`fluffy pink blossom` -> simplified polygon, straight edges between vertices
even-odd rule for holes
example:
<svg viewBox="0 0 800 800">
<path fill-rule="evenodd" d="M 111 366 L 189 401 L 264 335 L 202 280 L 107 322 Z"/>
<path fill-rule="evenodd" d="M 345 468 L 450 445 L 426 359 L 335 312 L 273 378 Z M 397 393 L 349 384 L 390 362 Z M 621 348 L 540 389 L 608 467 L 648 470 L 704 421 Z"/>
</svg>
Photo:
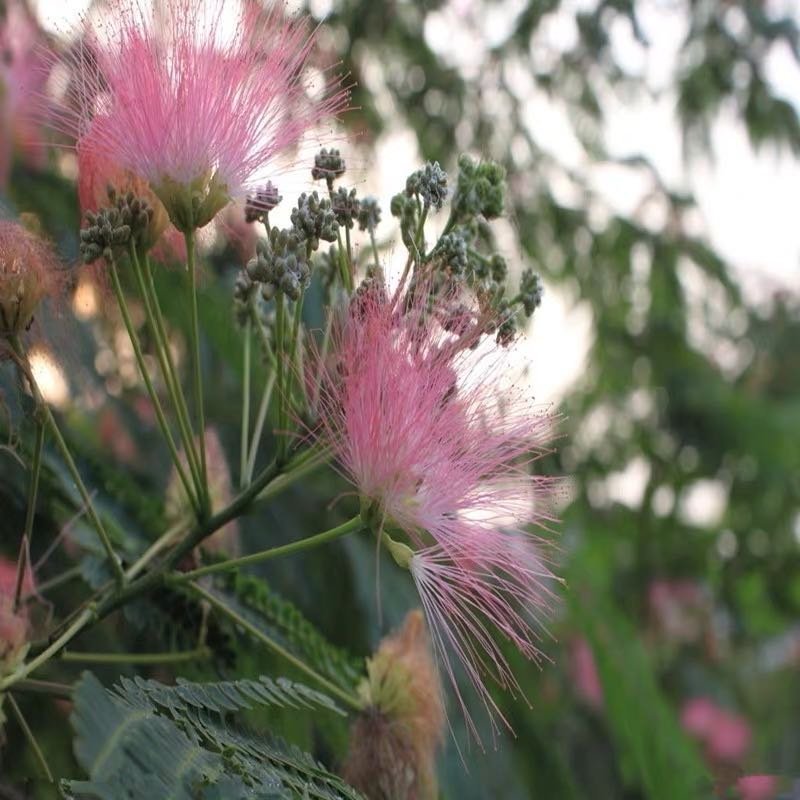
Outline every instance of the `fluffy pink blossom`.
<svg viewBox="0 0 800 800">
<path fill-rule="evenodd" d="M 684 729 L 705 745 L 707 757 L 713 762 L 718 763 L 735 764 L 741 761 L 747 753 L 750 747 L 752 736 L 750 725 L 745 718 L 718 705 L 708 698 L 699 697 L 691 699 L 684 704 L 681 714 L 681 722 Z"/>
<path fill-rule="evenodd" d="M 0 62 L 0 150 L 0 184 L 5 185 L 8 179 L 14 146 L 18 147 L 29 164 L 41 165 L 44 153 L 35 110 L 47 77 L 46 60 L 40 47 L 41 33 L 34 19 L 24 4 L 18 0 L 11 0 L 7 5 L 4 19 L 0 27 L 0 48 L 2 55 Z"/>
<path fill-rule="evenodd" d="M 93 128 L 92 146 L 98 155 L 146 180 L 165 205 L 175 226 L 182 230 L 204 226 L 231 199 L 241 197 L 262 180 L 278 153 L 296 144 L 308 130 L 345 108 L 348 94 L 339 87 L 316 85 L 307 68 L 312 42 L 303 20 L 287 17 L 280 2 L 267 13 L 253 4 L 232 5 L 220 0 L 167 0 L 154 11 L 135 0 L 111 0 L 101 22 L 90 27 L 86 37 L 92 56 L 79 52 L 71 57 L 78 79 L 71 83 L 72 105 L 62 109 L 58 127 L 79 140 Z"/>
<path fill-rule="evenodd" d="M 770 800 L 775 797 L 778 787 L 778 781 L 776 777 L 772 775 L 746 775 L 738 779 L 737 784 L 737 788 L 741 796 L 742 800 Z"/>
<path fill-rule="evenodd" d="M 321 375 L 320 412 L 322 428 L 348 478 L 354 483 L 377 528 L 385 533 L 400 530 L 412 548 L 398 542 L 389 545 L 397 561 L 410 568 L 426 613 L 436 649 L 444 670 L 456 685 L 452 655 L 457 656 L 492 720 L 501 715 L 486 686 L 487 677 L 513 693 L 523 693 L 492 633 L 511 641 L 528 659 L 539 660 L 538 631 L 549 606 L 553 576 L 544 559 L 545 543 L 525 532 L 530 525 L 545 525 L 553 519 L 547 503 L 554 485 L 551 479 L 531 474 L 531 463 L 546 452 L 553 435 L 552 418 L 529 402 L 520 388 L 501 389 L 508 353 L 493 346 L 490 352 L 482 352 L 475 322 L 461 311 L 455 320 L 446 299 L 429 308 L 425 291 L 395 303 L 374 287 L 357 295 L 336 336 L 332 363 L 314 366 Z M 457 685 L 456 692 L 473 735 L 478 735 Z M 446 330 L 460 330 L 461 339 Z"/>
</svg>

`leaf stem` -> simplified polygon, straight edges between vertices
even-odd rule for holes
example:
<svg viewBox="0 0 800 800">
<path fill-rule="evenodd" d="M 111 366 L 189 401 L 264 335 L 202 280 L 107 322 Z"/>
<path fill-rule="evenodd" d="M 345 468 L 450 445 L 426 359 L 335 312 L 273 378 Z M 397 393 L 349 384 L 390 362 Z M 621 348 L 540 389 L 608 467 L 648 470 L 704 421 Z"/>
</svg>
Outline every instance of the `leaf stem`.
<svg viewBox="0 0 800 800">
<path fill-rule="evenodd" d="M 191 307 L 191 330 L 193 370 L 195 402 L 195 410 L 197 421 L 203 493 L 203 510 L 207 516 L 210 512 L 210 504 L 208 487 L 205 436 L 205 424 L 203 400 L 200 346 L 199 317 L 197 294 L 197 274 L 195 259 L 195 232 L 188 229 L 184 234 L 187 252 L 187 267 L 189 275 L 189 284 Z"/>
<path fill-rule="evenodd" d="M 44 415 L 44 423 L 53 437 L 58 449 L 77 488 L 85 507 L 108 558 L 118 586 L 122 586 L 124 582 L 124 574 L 118 559 L 115 554 L 106 530 L 94 507 L 91 497 L 81 477 L 67 444 L 62 435 L 54 417 L 42 394 L 32 370 L 26 353 L 18 337 L 14 337 L 11 342 L 29 384 L 39 412 Z"/>
<path fill-rule="evenodd" d="M 220 600 L 217 596 L 195 583 L 190 583 L 188 588 L 196 594 L 206 600 L 212 606 L 265 645 L 274 652 L 286 660 L 306 675 L 320 684 L 325 690 L 339 699 L 353 709 L 359 711 L 362 707 L 361 701 L 354 695 L 337 686 L 271 638 L 236 611 Z"/>
<path fill-rule="evenodd" d="M 188 651 L 157 653 L 131 653 L 63 652 L 60 657 L 62 661 L 77 663 L 106 664 L 156 665 L 188 662 L 209 657 L 211 651 L 205 646 Z"/>
<path fill-rule="evenodd" d="M 279 463 L 285 458 L 286 446 L 284 426 L 284 417 L 286 398 L 285 368 L 286 352 L 285 319 L 285 306 L 283 293 L 279 291 L 275 294 L 276 312 L 275 328 L 276 334 L 276 360 L 278 403 L 277 434 L 277 453 L 276 458 Z"/>
<path fill-rule="evenodd" d="M 299 552 L 333 541 L 363 528 L 365 524 L 359 515 L 344 523 L 326 531 L 312 536 L 246 556 L 221 562 L 196 569 L 188 572 L 180 573 L 170 578 L 170 583 L 179 584 L 188 582 L 204 576 L 232 570 Z"/>
<path fill-rule="evenodd" d="M 253 433 L 245 475 L 246 477 L 245 486 L 250 483 L 255 466 L 260 443 L 266 418 L 273 392 L 276 377 L 274 372 L 272 372 L 266 382 L 258 412 L 255 427 Z"/>
<path fill-rule="evenodd" d="M 187 458 L 193 466 L 193 470 L 198 486 L 201 486 L 199 461 L 196 450 L 196 441 L 192 429 L 186 398 L 179 379 L 172 353 L 148 255 L 145 253 L 140 263 L 136 257 L 136 252 L 134 249 L 135 267 L 138 279 L 141 274 L 146 278 L 146 283 L 139 281 L 151 327 L 155 324 L 153 331 L 159 350 L 161 366 L 176 412 Z"/>
<path fill-rule="evenodd" d="M 18 609 L 25 576 L 28 565 L 28 554 L 32 539 L 34 519 L 37 501 L 38 489 L 41 467 L 45 428 L 43 423 L 37 415 L 35 441 L 31 467 L 25 524 L 22 540 L 22 544 L 18 561 L 14 594 L 13 609 Z"/>
<path fill-rule="evenodd" d="M 85 608 L 73 621 L 69 627 L 48 647 L 37 656 L 0 680 L 0 692 L 26 678 L 49 660 L 71 641 L 90 621 L 96 617 L 97 611 L 96 604 L 92 603 Z"/>
<path fill-rule="evenodd" d="M 250 402 L 251 386 L 251 341 L 252 323 L 249 316 L 245 322 L 244 331 L 243 354 L 243 392 L 241 426 L 240 455 L 240 485 L 243 489 L 247 483 L 249 455 Z"/>
<path fill-rule="evenodd" d="M 35 737 L 13 696 L 9 694 L 7 697 L 9 704 L 21 728 L 33 751 L 35 756 L 47 778 L 50 783 L 54 783 L 54 779 L 43 753 L 41 750 Z"/>
<path fill-rule="evenodd" d="M 137 363 L 145 384 L 146 389 L 154 408 L 158 422 L 167 445 L 178 475 L 190 501 L 195 509 L 199 508 L 198 501 L 190 483 L 177 450 L 176 444 L 170 430 L 159 398 L 152 381 L 145 363 L 140 341 L 132 321 L 114 260 L 112 258 L 110 265 L 113 286 L 127 332 L 132 345 Z M 191 464 L 187 450 L 187 461 Z"/>
<path fill-rule="evenodd" d="M 15 685 L 15 691 L 28 693 L 49 695 L 63 699 L 69 699 L 72 697 L 73 689 L 72 685 L 46 681 L 29 679 L 18 681 Z"/>
</svg>

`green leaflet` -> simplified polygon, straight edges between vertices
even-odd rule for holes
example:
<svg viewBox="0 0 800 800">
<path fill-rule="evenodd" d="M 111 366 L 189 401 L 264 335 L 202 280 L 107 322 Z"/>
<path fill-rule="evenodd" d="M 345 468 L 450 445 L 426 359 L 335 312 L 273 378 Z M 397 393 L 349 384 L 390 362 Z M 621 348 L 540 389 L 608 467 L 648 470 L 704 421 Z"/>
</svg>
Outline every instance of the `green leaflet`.
<svg viewBox="0 0 800 800">
<path fill-rule="evenodd" d="M 333 701 L 315 690 L 282 678 L 203 684 L 183 682 L 171 687 L 139 678 L 122 680 L 119 686 L 107 691 L 91 673 L 86 673 L 76 688 L 72 723 L 76 734 L 75 755 L 90 777 L 88 781 L 64 781 L 63 790 L 76 798 L 99 800 L 153 800 L 211 800 L 221 798 L 265 800 L 304 797 L 320 800 L 358 800 L 359 796 L 307 754 L 276 738 L 238 730 L 227 716 L 255 705 L 273 705 L 339 712 Z"/>
<path fill-rule="evenodd" d="M 229 577 L 226 585 L 227 593 L 218 592 L 227 604 L 253 621 L 267 626 L 270 635 L 276 635 L 283 644 L 294 653 L 302 657 L 319 672 L 343 688 L 352 690 L 363 675 L 364 662 L 330 643 L 302 613 L 295 605 L 272 590 L 263 578 L 237 573 Z"/>
</svg>

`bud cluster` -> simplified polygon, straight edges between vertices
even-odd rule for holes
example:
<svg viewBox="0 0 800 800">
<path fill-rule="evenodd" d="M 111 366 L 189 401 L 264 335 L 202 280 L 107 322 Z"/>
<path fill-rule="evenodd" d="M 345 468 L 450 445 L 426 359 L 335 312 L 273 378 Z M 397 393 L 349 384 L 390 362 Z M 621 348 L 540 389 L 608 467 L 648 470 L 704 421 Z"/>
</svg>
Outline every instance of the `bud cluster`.
<svg viewBox="0 0 800 800">
<path fill-rule="evenodd" d="M 244 210 L 245 217 L 245 221 L 249 223 L 257 222 L 266 223 L 267 215 L 279 205 L 283 198 L 279 193 L 277 187 L 269 180 L 266 185 L 256 190 L 255 194 L 247 197 Z"/>
<path fill-rule="evenodd" d="M 111 187 L 109 193 L 110 205 L 96 212 L 88 211 L 85 216 L 86 224 L 80 232 L 80 251 L 83 262 L 89 265 L 101 257 L 111 260 L 114 256 L 115 252 L 129 244 L 132 239 L 136 240 L 148 230 L 154 219 L 154 210 L 146 200 L 137 197 L 131 192 L 119 196 Z"/>
<path fill-rule="evenodd" d="M 506 186 L 504 167 L 494 162 L 476 162 L 467 155 L 459 159 L 459 170 L 449 218 L 442 235 L 429 251 L 425 252 L 425 241 L 420 229 L 424 221 L 424 210 L 431 207 L 440 208 L 446 195 L 447 176 L 437 163 L 428 164 L 408 177 L 405 191 L 392 197 L 391 214 L 399 219 L 402 239 L 421 272 L 411 277 L 411 286 L 418 285 L 420 277 L 433 295 L 453 288 L 454 284 L 464 284 L 474 292 L 485 324 L 485 333 L 495 333 L 498 343 L 505 345 L 512 341 L 517 331 L 517 317 L 522 312 L 529 318 L 541 302 L 542 288 L 540 279 L 529 269 L 524 273 L 518 293 L 509 300 L 507 283 L 509 275 L 507 260 L 497 252 L 484 252 L 493 248 L 494 239 L 489 221 L 503 214 Z"/>
<path fill-rule="evenodd" d="M 452 205 L 457 218 L 481 216 L 488 220 L 498 218 L 503 214 L 506 189 L 506 172 L 502 166 L 493 161 L 477 162 L 467 155 L 463 155 L 458 159 L 459 174 Z"/>
<path fill-rule="evenodd" d="M 338 149 L 323 149 L 315 156 L 314 165 L 312 169 L 312 178 L 315 180 L 325 179 L 331 189 L 334 180 L 339 178 L 345 173 L 346 167 L 345 161 Z"/>
<path fill-rule="evenodd" d="M 256 256 L 248 262 L 246 269 L 248 278 L 262 284 L 262 293 L 265 299 L 269 300 L 278 292 L 282 292 L 292 300 L 297 300 L 310 281 L 310 273 L 305 240 L 294 230 L 272 228 L 268 239 L 260 239 L 256 245 Z"/>
<path fill-rule="evenodd" d="M 357 217 L 360 230 L 374 232 L 381 219 L 381 210 L 376 199 L 372 197 L 361 198 Z"/>
<path fill-rule="evenodd" d="M 448 185 L 446 172 L 442 169 L 438 162 L 427 162 L 423 168 L 411 174 L 407 179 L 405 192 L 408 197 L 420 196 L 424 203 L 425 208 L 433 207 L 437 210 L 441 209 L 446 198 Z"/>
<path fill-rule="evenodd" d="M 332 208 L 338 225 L 348 229 L 352 229 L 360 211 L 360 202 L 356 195 L 356 189 L 352 188 L 349 192 L 343 187 L 339 187 L 332 195 Z"/>
<path fill-rule="evenodd" d="M 296 208 L 292 210 L 291 221 L 295 234 L 306 242 L 309 250 L 314 251 L 318 249 L 320 240 L 331 242 L 336 241 L 338 229 L 336 215 L 328 198 L 320 198 L 316 191 L 309 194 L 303 193 L 300 197 Z"/>
</svg>

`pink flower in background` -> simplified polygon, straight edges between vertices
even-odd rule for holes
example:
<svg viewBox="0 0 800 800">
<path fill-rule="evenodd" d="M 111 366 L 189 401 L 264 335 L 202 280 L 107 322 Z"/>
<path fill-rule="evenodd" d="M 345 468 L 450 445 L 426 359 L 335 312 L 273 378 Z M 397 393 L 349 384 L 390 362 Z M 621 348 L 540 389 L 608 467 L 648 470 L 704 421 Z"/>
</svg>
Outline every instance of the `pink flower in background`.
<svg viewBox="0 0 800 800">
<path fill-rule="evenodd" d="M 751 726 L 743 717 L 720 709 L 716 717 L 713 728 L 707 739 L 707 745 L 709 754 L 713 760 L 729 763 L 737 763 L 741 761 L 749 750 L 752 738 Z"/>
<path fill-rule="evenodd" d="M 681 723 L 685 730 L 705 745 L 707 757 L 714 763 L 738 764 L 746 755 L 750 747 L 752 736 L 750 725 L 745 718 L 721 707 L 708 698 L 698 697 L 686 702 L 681 713 Z"/>
<path fill-rule="evenodd" d="M 4 557 L 0 557 L 0 596 L 11 596 L 15 590 L 16 586 L 17 567 L 16 563 Z M 29 563 L 28 565 L 22 587 L 23 595 L 32 593 L 34 589 L 34 580 Z"/>
<path fill-rule="evenodd" d="M 16 585 L 16 565 L 4 558 L 0 558 L 0 676 L 11 672 L 23 659 L 27 650 L 27 644 L 29 633 L 29 625 L 27 615 L 23 607 L 14 610 L 14 593 Z M 23 590 L 27 591 L 26 585 L 32 590 L 33 584 L 29 574 L 23 584 Z"/>
<path fill-rule="evenodd" d="M 76 108 L 64 108 L 56 125 L 80 141 L 99 119 L 102 123 L 90 145 L 96 153 L 147 181 L 166 207 L 175 226 L 182 230 L 205 226 L 231 199 L 241 197 L 265 179 L 278 153 L 296 144 L 308 130 L 344 109 L 349 95 L 339 87 L 316 86 L 307 69 L 312 43 L 303 20 L 288 18 L 279 2 L 266 15 L 250 5 L 241 8 L 216 0 L 167 0 L 151 15 L 135 0 L 112 0 L 102 26 L 94 25 L 86 36 L 94 58 L 73 56 L 73 66 L 80 78 L 71 84 Z"/>
<path fill-rule="evenodd" d="M 591 707 L 597 709 L 602 708 L 604 701 L 602 685 L 592 649 L 586 638 L 581 637 L 574 640 L 571 647 L 571 673 L 578 695 Z"/>
<path fill-rule="evenodd" d="M 43 163 L 44 151 L 36 110 L 48 75 L 46 60 L 40 48 L 41 33 L 35 20 L 22 2 L 12 0 L 7 3 L 5 18 L 0 26 L 0 102 L 0 186 L 8 182 L 14 147 L 18 147 L 29 164 L 39 166 Z"/>
<path fill-rule="evenodd" d="M 749 775 L 739 778 L 736 785 L 741 796 L 742 800 L 773 800 L 778 789 L 778 781 L 776 777 L 771 775 Z"/>
<path fill-rule="evenodd" d="M 707 697 L 699 697 L 688 700 L 684 705 L 681 712 L 681 724 L 686 732 L 699 739 L 707 739 L 714 726 L 720 708 Z"/>
<path fill-rule="evenodd" d="M 655 580 L 650 585 L 648 592 L 648 602 L 654 624 L 659 634 L 671 642 L 682 643 L 693 643 L 699 641 L 710 628 L 712 611 L 711 602 L 707 592 L 696 582 L 688 580 Z"/>
<path fill-rule="evenodd" d="M 455 321 L 446 300 L 437 300 L 431 309 L 425 290 L 392 303 L 382 289 L 372 287 L 357 294 L 335 340 L 334 357 L 327 365 L 315 364 L 315 375 L 321 374 L 320 413 L 323 432 L 378 528 L 385 533 L 400 532 L 412 546 L 390 541 L 389 547 L 398 562 L 410 569 L 424 606 L 435 648 L 446 673 L 456 683 L 450 653 L 458 658 L 492 720 L 501 715 L 486 686 L 487 678 L 515 693 L 523 693 L 492 633 L 499 633 L 529 659 L 540 660 L 536 632 L 550 605 L 553 575 L 544 560 L 547 544 L 525 532 L 529 525 L 547 525 L 553 518 L 547 504 L 554 487 L 554 480 L 530 474 L 530 464 L 546 452 L 553 436 L 552 419 L 527 400 L 520 388 L 501 388 L 509 352 L 494 347 L 487 353 L 472 349 L 480 337 L 468 313 Z M 478 735 L 457 685 L 455 690 L 472 733 Z"/>
</svg>

